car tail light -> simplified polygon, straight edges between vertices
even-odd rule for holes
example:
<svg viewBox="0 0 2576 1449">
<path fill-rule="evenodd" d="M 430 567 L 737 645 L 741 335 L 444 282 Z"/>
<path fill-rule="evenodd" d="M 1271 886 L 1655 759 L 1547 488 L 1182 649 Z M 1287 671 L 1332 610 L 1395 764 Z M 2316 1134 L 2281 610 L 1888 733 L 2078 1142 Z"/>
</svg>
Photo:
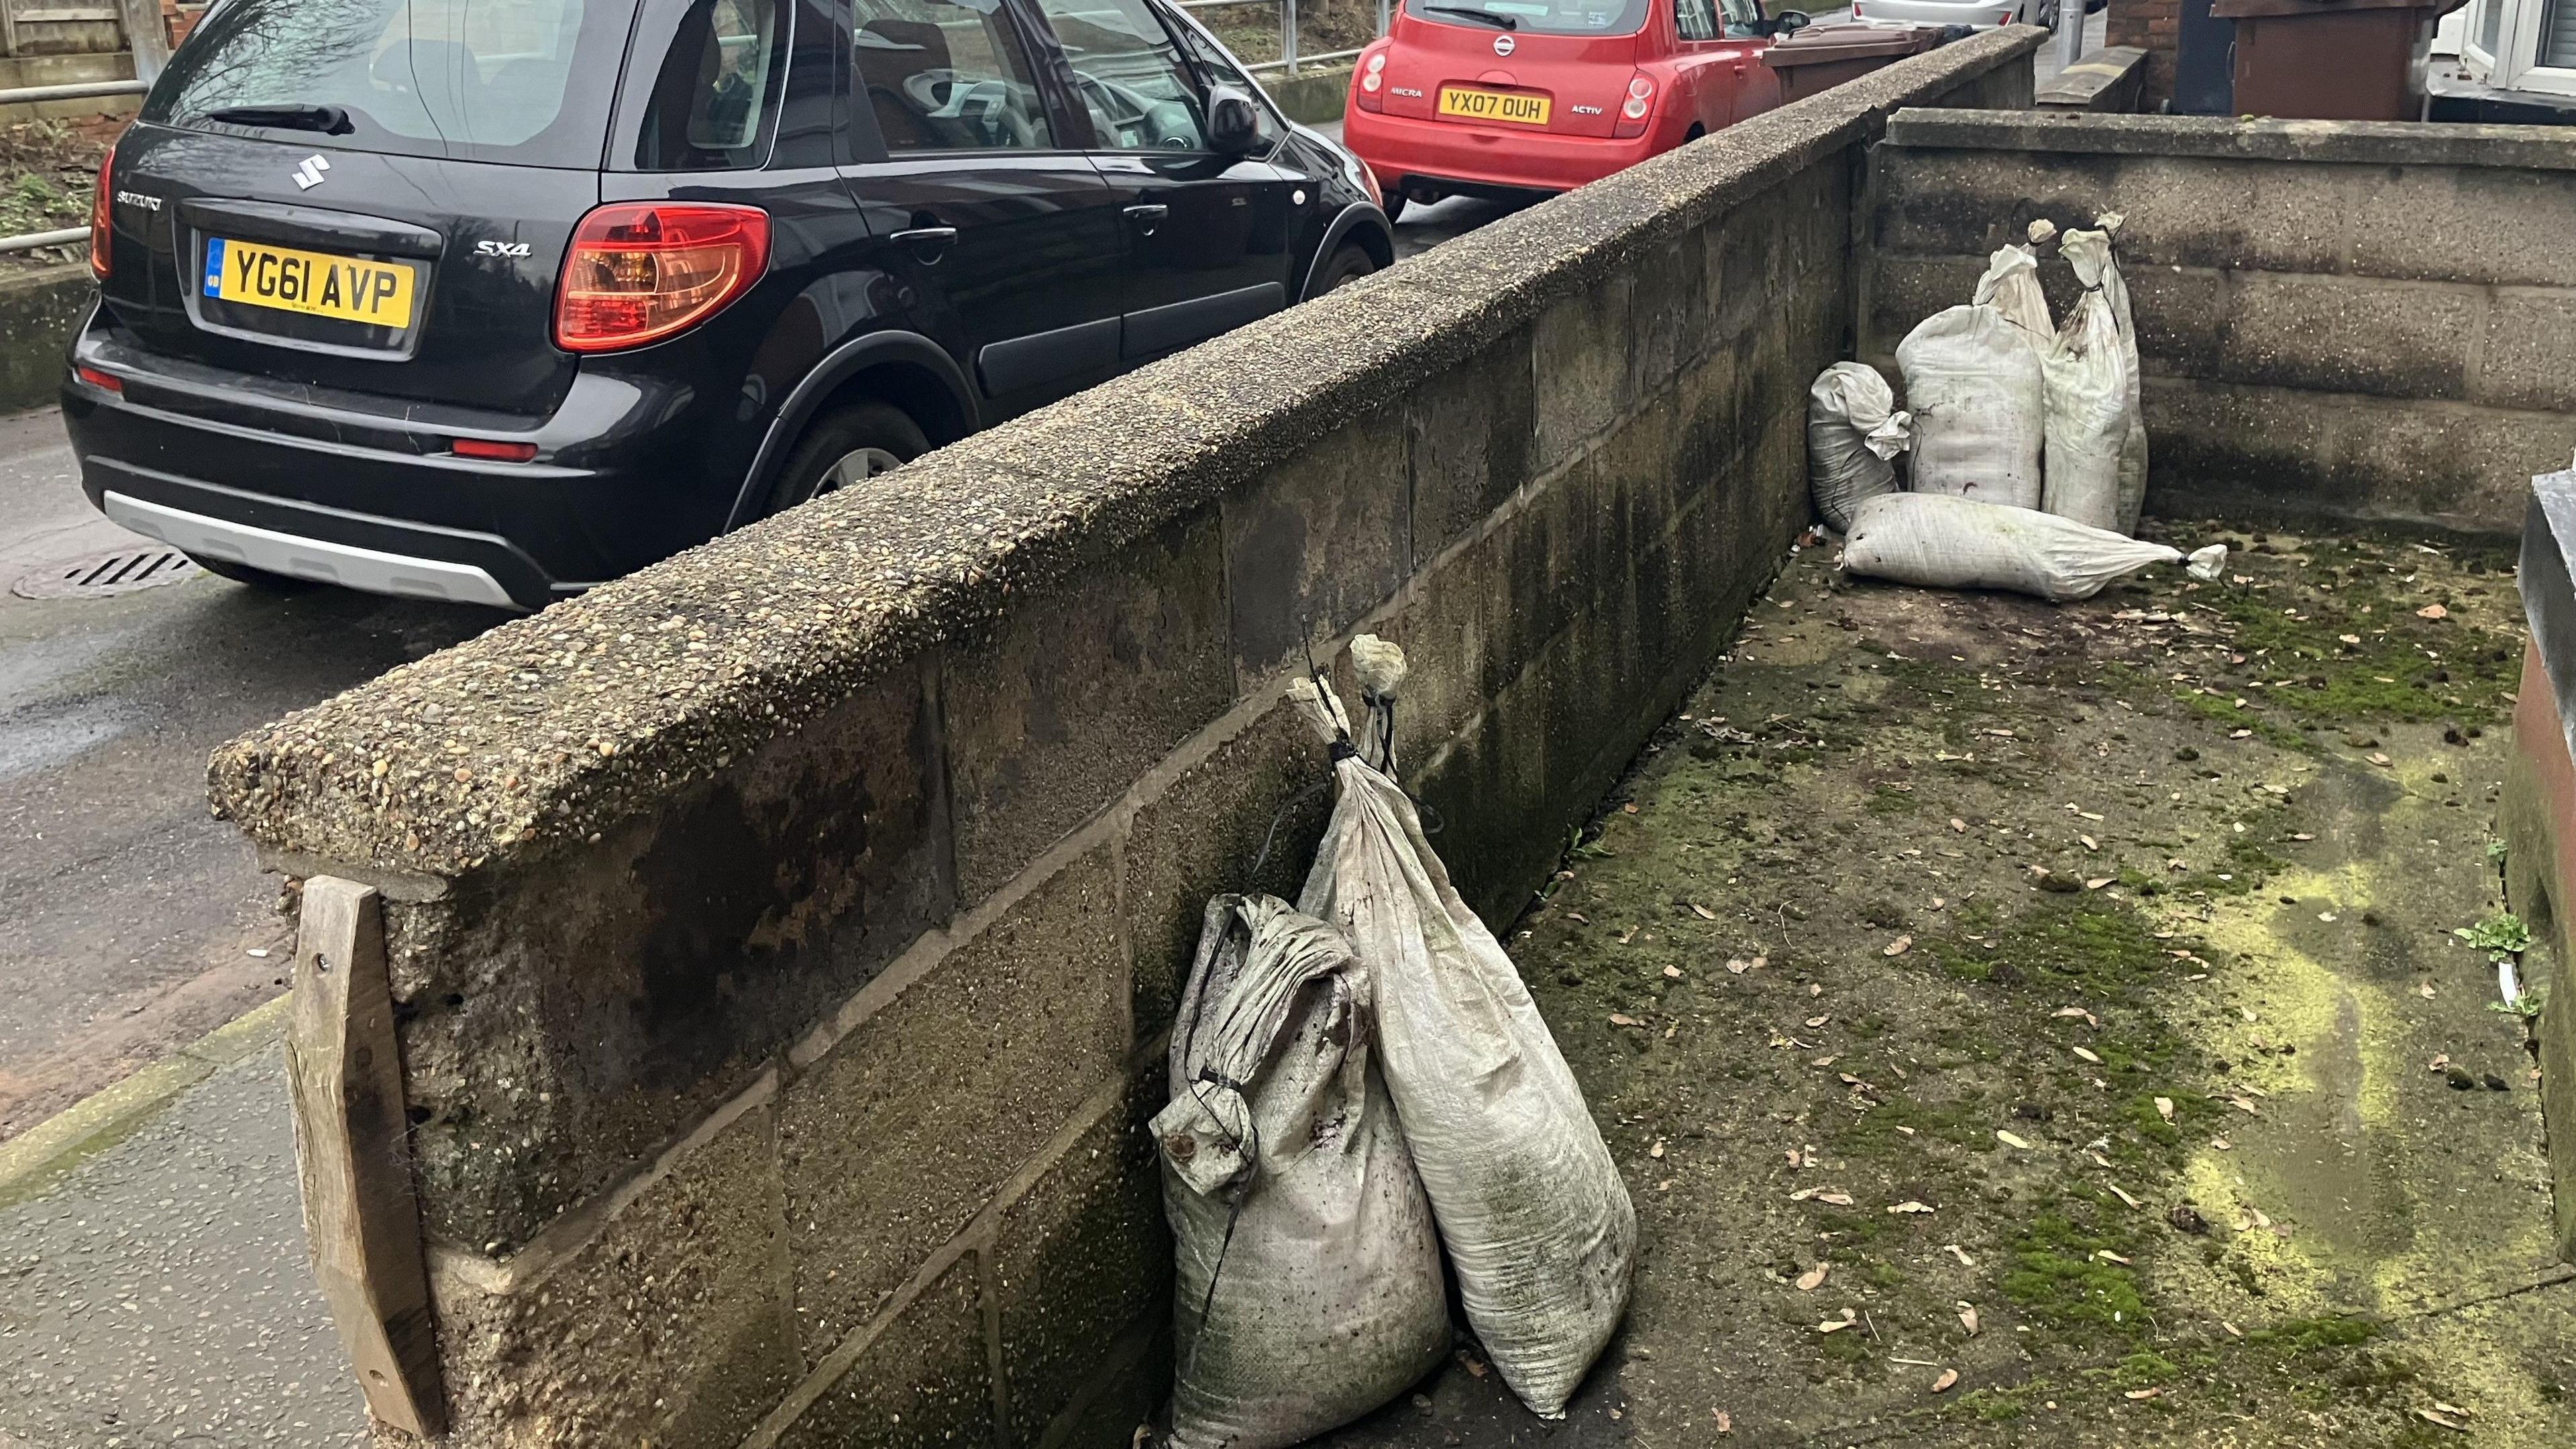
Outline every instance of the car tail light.
<svg viewBox="0 0 2576 1449">
<path fill-rule="evenodd" d="M 89 263 L 95 277 L 103 282 L 109 277 L 111 267 L 112 187 L 113 150 L 102 159 L 96 178 L 90 224 L 89 249 Z"/>
<path fill-rule="evenodd" d="M 1653 78 L 1641 73 L 1630 80 L 1613 133 L 1617 138 L 1632 138 L 1644 134 L 1654 103 L 1656 87 Z"/>
<path fill-rule="evenodd" d="M 464 438 L 458 438 L 451 441 L 451 453 L 459 457 L 510 462 L 524 462 L 532 460 L 538 451 L 536 443 Z"/>
<path fill-rule="evenodd" d="M 82 383 L 108 393 L 122 396 L 122 380 L 114 375 L 90 366 L 78 365 L 74 369 L 75 376 Z"/>
<path fill-rule="evenodd" d="M 769 216 L 756 207 L 701 203 L 615 203 L 597 207 L 583 217 L 570 244 L 559 283 L 555 315 L 556 344 L 573 352 L 599 352 L 635 347 L 676 333 L 708 318 L 748 289 L 764 272 L 769 246 Z"/>
<path fill-rule="evenodd" d="M 1355 92 L 1358 104 L 1363 110 L 1377 112 L 1383 109 L 1383 74 L 1387 58 L 1387 51 L 1381 50 L 1369 56 L 1360 67 Z"/>
</svg>

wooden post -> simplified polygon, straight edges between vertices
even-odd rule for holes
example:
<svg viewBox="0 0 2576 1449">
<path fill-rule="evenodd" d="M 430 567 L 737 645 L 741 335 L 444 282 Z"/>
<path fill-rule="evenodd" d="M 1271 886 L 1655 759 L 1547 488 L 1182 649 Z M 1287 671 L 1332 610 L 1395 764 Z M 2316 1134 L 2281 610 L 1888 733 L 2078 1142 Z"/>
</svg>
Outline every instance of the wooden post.
<svg viewBox="0 0 2576 1449">
<path fill-rule="evenodd" d="M 375 890 L 343 879 L 315 875 L 303 888 L 287 1049 L 303 1210 L 313 1268 L 373 1417 L 422 1438 L 434 1436 L 445 1426 L 434 1331 L 408 1145 L 401 1072 L 387 978 L 379 897 Z"/>
<path fill-rule="evenodd" d="M 168 34 L 158 0 L 119 0 L 119 7 L 136 78 L 148 85 L 157 79 L 170 54 Z"/>
</svg>

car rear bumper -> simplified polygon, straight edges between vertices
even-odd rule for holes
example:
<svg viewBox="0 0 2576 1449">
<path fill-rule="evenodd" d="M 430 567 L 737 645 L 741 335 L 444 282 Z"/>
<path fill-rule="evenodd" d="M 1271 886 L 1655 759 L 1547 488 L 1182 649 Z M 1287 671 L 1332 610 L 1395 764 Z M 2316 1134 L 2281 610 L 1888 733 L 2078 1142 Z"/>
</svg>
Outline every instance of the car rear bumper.
<svg viewBox="0 0 2576 1449">
<path fill-rule="evenodd" d="M 704 540 L 722 529 L 748 460 L 709 458 L 705 443 L 715 432 L 687 392 L 631 377 L 586 373 L 547 418 L 517 418 L 397 404 L 379 411 L 354 406 L 350 397 L 283 390 L 263 379 L 221 376 L 126 345 L 104 327 L 77 337 L 71 361 L 119 378 L 120 392 L 67 376 L 60 398 L 87 496 L 120 524 L 192 553 L 296 577 L 376 592 L 534 609 Z M 456 436 L 518 438 L 537 444 L 538 458 L 524 464 L 461 458 L 445 450 Z"/>
<path fill-rule="evenodd" d="M 479 566 L 338 543 L 304 533 L 290 533 L 173 507 L 106 488 L 98 501 L 107 517 L 130 530 L 168 544 L 196 558 L 227 561 L 287 576 L 377 593 L 516 609 L 522 605 L 490 572 Z"/>
<path fill-rule="evenodd" d="M 1594 138 L 1521 131 L 1395 116 L 1352 107 L 1345 116 L 1343 143 L 1364 162 L 1389 194 L 1400 191 L 1407 178 L 1517 191 L 1563 192 L 1614 173 L 1653 155 L 1659 143 L 1654 132 L 1631 139 Z"/>
</svg>

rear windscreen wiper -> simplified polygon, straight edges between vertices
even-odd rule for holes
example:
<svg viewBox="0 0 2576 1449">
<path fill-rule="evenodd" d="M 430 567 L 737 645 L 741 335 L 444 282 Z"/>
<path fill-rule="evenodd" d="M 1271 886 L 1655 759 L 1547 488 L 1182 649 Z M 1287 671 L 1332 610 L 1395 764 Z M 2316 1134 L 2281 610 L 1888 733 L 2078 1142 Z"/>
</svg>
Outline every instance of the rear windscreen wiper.
<svg viewBox="0 0 2576 1449">
<path fill-rule="evenodd" d="M 293 103 L 289 104 L 241 105 L 222 107 L 203 113 L 202 119 L 237 125 L 311 131 L 335 135 L 349 133 L 353 128 L 347 110 L 337 105 Z"/>
<path fill-rule="evenodd" d="M 1506 30 L 1517 30 L 1517 20 L 1512 16 L 1479 9 L 1447 5 L 1430 5 L 1422 7 L 1426 12 L 1462 16 L 1485 22 Z"/>
</svg>

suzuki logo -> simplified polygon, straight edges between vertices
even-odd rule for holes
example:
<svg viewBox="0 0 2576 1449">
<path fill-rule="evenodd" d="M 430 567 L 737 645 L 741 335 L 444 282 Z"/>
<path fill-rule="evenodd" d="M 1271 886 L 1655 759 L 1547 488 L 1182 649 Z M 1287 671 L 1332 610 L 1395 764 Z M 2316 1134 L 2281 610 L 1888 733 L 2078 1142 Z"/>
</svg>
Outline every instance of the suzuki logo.
<svg viewBox="0 0 2576 1449">
<path fill-rule="evenodd" d="M 1508 34 L 1496 35 L 1493 44 L 1494 51 L 1499 56 L 1507 57 L 1514 53 L 1516 43 L 1513 37 Z"/>
<path fill-rule="evenodd" d="M 291 175 L 300 190 L 308 190 L 324 181 L 322 173 L 329 168 L 329 162 L 321 155 L 315 154 L 302 161 Z"/>
</svg>

